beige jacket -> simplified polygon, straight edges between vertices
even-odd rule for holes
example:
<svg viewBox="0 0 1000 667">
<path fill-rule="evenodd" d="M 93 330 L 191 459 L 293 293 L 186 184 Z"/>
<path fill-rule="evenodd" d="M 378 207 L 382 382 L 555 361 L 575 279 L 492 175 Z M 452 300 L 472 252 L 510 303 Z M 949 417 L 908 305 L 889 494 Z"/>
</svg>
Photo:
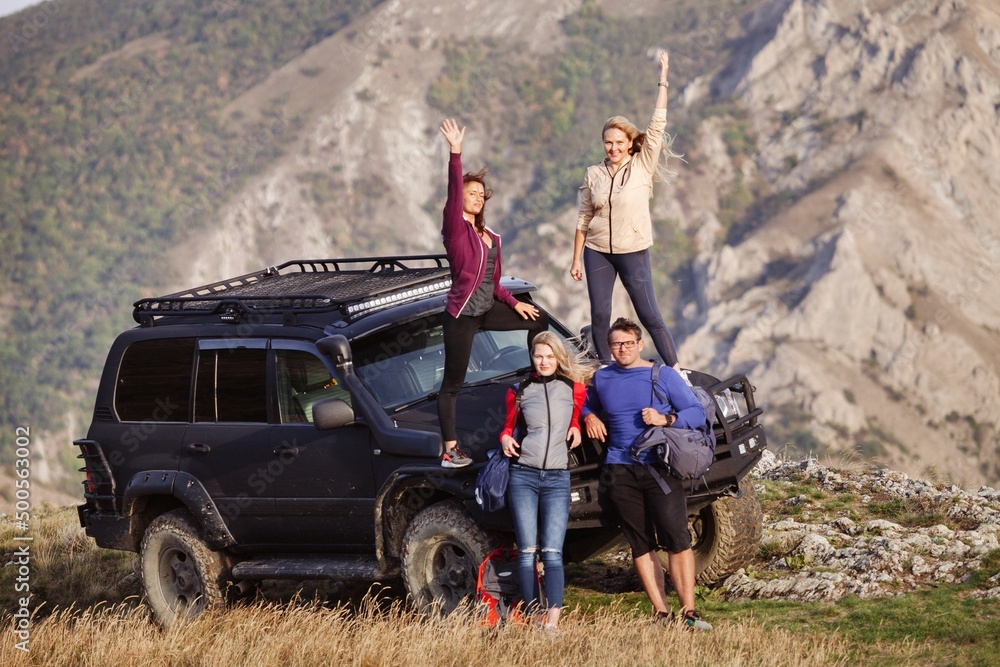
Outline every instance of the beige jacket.
<svg viewBox="0 0 1000 667">
<path fill-rule="evenodd" d="M 653 245 L 649 203 L 652 193 L 652 184 L 663 142 L 663 136 L 666 125 L 666 109 L 655 109 L 646 131 L 646 139 L 640 152 L 632 156 L 619 170 L 612 180 L 609 168 L 603 162 L 587 168 L 585 182 L 579 192 L 579 213 L 577 229 L 586 233 L 586 246 L 600 252 L 620 254 L 643 250 Z"/>
</svg>

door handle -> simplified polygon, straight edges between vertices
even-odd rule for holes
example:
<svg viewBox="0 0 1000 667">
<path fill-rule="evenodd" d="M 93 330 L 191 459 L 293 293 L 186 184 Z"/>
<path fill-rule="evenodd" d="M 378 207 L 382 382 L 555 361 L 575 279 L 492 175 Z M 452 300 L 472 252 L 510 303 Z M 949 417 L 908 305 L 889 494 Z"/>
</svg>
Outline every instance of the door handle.
<svg viewBox="0 0 1000 667">
<path fill-rule="evenodd" d="M 294 446 L 283 445 L 278 447 L 273 450 L 273 454 L 277 457 L 287 456 L 296 457 L 298 456 L 300 451 L 298 446 Z"/>
<path fill-rule="evenodd" d="M 186 449 L 188 453 L 195 454 L 206 454 L 210 453 L 211 449 L 209 445 L 202 443 L 189 443 Z"/>
</svg>

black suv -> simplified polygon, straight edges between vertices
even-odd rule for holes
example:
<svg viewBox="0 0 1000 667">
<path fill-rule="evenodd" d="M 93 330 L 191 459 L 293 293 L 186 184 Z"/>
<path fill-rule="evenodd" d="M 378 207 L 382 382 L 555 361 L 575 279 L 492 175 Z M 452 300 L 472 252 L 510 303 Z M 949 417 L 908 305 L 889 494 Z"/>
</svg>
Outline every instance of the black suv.
<svg viewBox="0 0 1000 667">
<path fill-rule="evenodd" d="M 171 295 L 137 301 L 133 315 L 139 326 L 120 334 L 108 354 L 87 439 L 77 440 L 85 466 L 85 503 L 79 506 L 80 522 L 101 547 L 137 551 L 148 602 L 162 623 L 219 604 L 249 581 L 268 579 L 382 580 L 402 576 L 411 599 L 418 607 L 453 608 L 474 590 L 479 562 L 496 546 L 513 541 L 509 514 L 481 512 L 473 498 L 475 477 L 503 426 L 505 390 L 531 370 L 525 332 L 481 331 L 476 336 L 457 418 L 460 442 L 478 464 L 462 469 L 443 469 L 435 400 L 443 372 L 442 314 L 451 277 L 446 257 L 437 255 L 333 260 L 302 260 Z M 688 497 L 700 583 L 720 582 L 755 554 L 761 533 L 761 510 L 752 486 L 739 484 L 766 446 L 752 387 L 743 375 L 722 381 L 694 372 L 688 376 L 717 396 L 717 455 L 706 482 Z M 571 460 L 571 514 L 565 548 L 566 561 L 580 561 L 608 547 L 620 533 L 601 513 L 597 500 L 602 453 L 600 443 L 584 441 Z M 521 300 L 530 300 L 533 284 L 507 277 L 502 283 Z M 576 345 L 580 342 L 553 319 L 551 329 Z"/>
</svg>

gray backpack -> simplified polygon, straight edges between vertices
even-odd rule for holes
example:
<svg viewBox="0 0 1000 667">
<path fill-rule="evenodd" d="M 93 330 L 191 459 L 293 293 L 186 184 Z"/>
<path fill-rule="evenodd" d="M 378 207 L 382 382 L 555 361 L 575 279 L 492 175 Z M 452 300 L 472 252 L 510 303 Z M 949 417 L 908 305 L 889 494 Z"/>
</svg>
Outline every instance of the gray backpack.
<svg viewBox="0 0 1000 667">
<path fill-rule="evenodd" d="M 712 424 L 716 411 L 715 400 L 706 390 L 694 384 L 691 388 L 696 398 L 703 405 L 706 415 L 706 421 L 694 429 L 656 426 L 650 426 L 642 433 L 633 445 L 630 452 L 633 459 L 639 461 L 642 453 L 649 449 L 653 449 L 655 457 L 666 467 L 670 475 L 681 480 L 697 480 L 702 479 L 714 460 L 716 438 Z M 670 403 L 657 386 L 661 365 L 655 361 L 652 370 L 652 392 L 665 403 Z M 665 493 L 669 493 L 669 489 L 653 467 L 651 471 Z"/>
</svg>

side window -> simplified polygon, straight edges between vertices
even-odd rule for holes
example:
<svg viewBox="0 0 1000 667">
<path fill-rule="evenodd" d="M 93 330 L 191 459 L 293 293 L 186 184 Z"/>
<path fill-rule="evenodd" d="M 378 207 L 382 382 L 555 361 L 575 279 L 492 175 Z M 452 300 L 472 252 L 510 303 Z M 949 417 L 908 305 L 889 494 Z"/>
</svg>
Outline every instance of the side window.
<svg viewBox="0 0 1000 667">
<path fill-rule="evenodd" d="M 115 408 L 120 419 L 126 421 L 188 422 L 190 414 L 191 373 L 194 359 L 195 341 L 191 339 L 164 339 L 135 342 L 128 347 L 123 356 L 118 375 L 115 394 Z"/>
<path fill-rule="evenodd" d="M 311 353 L 299 350 L 279 349 L 275 351 L 276 357 L 277 387 L 280 418 L 281 423 L 311 423 L 313 406 L 319 401 L 330 398 L 340 398 L 350 404 L 350 394 L 339 386 L 321 360 Z"/>
<path fill-rule="evenodd" d="M 266 383 L 266 349 L 201 349 L 198 356 L 195 404 L 195 422 L 267 422 Z"/>
</svg>

